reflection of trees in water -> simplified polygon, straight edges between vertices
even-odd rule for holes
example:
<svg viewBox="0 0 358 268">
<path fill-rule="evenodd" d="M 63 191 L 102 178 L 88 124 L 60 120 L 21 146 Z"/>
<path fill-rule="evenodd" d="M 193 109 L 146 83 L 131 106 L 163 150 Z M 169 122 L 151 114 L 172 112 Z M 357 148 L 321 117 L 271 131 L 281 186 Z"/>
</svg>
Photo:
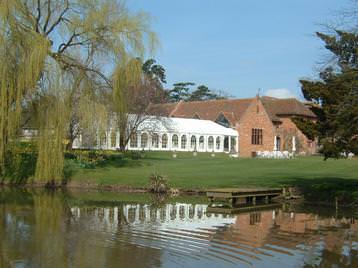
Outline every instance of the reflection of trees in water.
<svg viewBox="0 0 358 268">
<path fill-rule="evenodd" d="M 182 220 L 193 223 L 222 222 L 229 219 L 235 224 L 226 224 L 216 228 L 207 238 L 208 243 L 213 240 L 235 245 L 242 245 L 246 249 L 258 250 L 262 247 L 274 245 L 270 252 L 274 254 L 276 249 L 288 252 L 294 252 L 300 244 L 305 246 L 304 259 L 307 267 L 329 267 L 334 264 L 338 267 L 358 267 L 357 258 L 357 249 L 353 248 L 352 241 L 357 241 L 358 224 L 354 219 L 326 217 L 320 217 L 315 214 L 303 213 L 286 213 L 281 210 L 244 213 L 233 216 L 206 213 L 206 205 L 178 204 L 165 204 L 160 206 L 132 204 L 120 204 L 115 207 L 83 206 L 68 208 L 66 193 L 54 193 L 44 192 L 38 193 L 24 192 L 16 201 L 16 193 L 7 192 L 7 198 L 0 192 L 0 260 L 0 267 L 11 267 L 15 261 L 21 262 L 28 267 L 142 267 L 144 262 L 147 266 L 156 267 L 161 266 L 161 250 L 153 249 L 155 241 L 147 237 L 144 243 L 140 232 L 136 227 L 160 226 L 165 223 L 169 226 L 177 226 Z M 142 241 L 145 247 L 137 246 Z M 156 232 L 154 227 L 150 232 Z M 318 244 L 323 245 L 321 250 Z M 170 225 L 173 220 L 175 225 Z"/>
<path fill-rule="evenodd" d="M 107 211 L 102 208 L 85 208 L 81 209 L 84 215 L 80 220 L 74 218 L 67 204 L 65 194 L 44 192 L 38 193 L 27 192 L 27 202 L 22 202 L 18 205 L 15 198 L 10 202 L 0 203 L 0 267 L 12 267 L 15 263 L 28 267 L 104 267 L 143 267 L 143 262 L 152 267 L 160 267 L 160 251 L 155 249 L 139 247 L 123 242 L 123 229 L 126 225 L 126 220 L 122 212 L 116 215 L 117 228 L 116 232 L 110 232 L 96 225 L 94 219 L 105 218 Z M 114 220 L 113 211 L 109 211 L 109 218 Z M 127 230 L 126 235 L 132 235 Z M 24 197 L 18 196 L 21 201 Z"/>
</svg>

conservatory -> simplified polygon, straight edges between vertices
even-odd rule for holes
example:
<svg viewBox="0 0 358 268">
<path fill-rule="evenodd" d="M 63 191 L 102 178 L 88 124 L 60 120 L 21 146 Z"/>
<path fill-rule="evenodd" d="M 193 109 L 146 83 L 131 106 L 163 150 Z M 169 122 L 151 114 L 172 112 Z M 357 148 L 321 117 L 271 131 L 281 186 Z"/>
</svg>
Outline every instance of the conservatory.
<svg viewBox="0 0 358 268">
<path fill-rule="evenodd" d="M 222 152 L 239 153 L 238 131 L 220 125 L 212 121 L 208 120 L 181 118 L 147 116 L 140 121 L 136 128 L 136 132 L 131 135 L 127 147 L 128 150 L 174 151 L 211 152 Z M 110 129 L 97 134 L 92 145 L 83 142 L 83 136 L 81 135 L 73 142 L 73 148 L 102 149 L 111 150 L 115 150 L 119 149 L 119 130 Z M 136 118 L 133 114 L 132 121 Z M 131 124 L 131 119 L 128 123 Z"/>
</svg>

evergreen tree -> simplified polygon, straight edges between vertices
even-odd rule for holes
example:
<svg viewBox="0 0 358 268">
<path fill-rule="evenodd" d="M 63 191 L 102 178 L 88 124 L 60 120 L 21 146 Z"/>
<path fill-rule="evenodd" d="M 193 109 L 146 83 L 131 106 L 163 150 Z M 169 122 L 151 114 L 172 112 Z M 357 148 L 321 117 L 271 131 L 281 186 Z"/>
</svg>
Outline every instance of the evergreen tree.
<svg viewBox="0 0 358 268">
<path fill-rule="evenodd" d="M 200 101 L 218 99 L 223 99 L 224 97 L 211 91 L 208 87 L 204 85 L 201 85 L 197 87 L 197 89 L 190 94 L 189 101 Z"/>
<path fill-rule="evenodd" d="M 174 87 L 173 89 L 169 91 L 169 100 L 172 102 L 177 102 L 183 100 L 185 101 L 189 99 L 190 97 L 190 87 L 195 85 L 195 83 L 189 82 L 179 82 L 181 83 L 176 83 L 173 85 Z"/>
<path fill-rule="evenodd" d="M 306 100 L 313 102 L 312 110 L 317 116 L 317 123 L 313 124 L 307 120 L 296 120 L 297 126 L 305 133 L 311 135 L 315 134 L 318 139 L 321 146 L 321 151 L 326 159 L 330 157 L 340 157 L 342 153 L 352 152 L 358 155 L 358 51 L 358 35 L 352 32 L 336 31 L 336 35 L 329 35 L 317 33 L 318 37 L 325 43 L 325 48 L 334 54 L 336 62 L 322 70 L 319 75 L 320 80 L 301 80 L 302 91 Z"/>
</svg>

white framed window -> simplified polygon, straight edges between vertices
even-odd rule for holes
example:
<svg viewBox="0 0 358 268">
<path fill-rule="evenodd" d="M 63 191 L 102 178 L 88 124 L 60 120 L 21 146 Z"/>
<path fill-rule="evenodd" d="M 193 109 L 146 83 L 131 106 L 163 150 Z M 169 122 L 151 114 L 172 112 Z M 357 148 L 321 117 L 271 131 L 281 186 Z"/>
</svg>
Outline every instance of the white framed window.
<svg viewBox="0 0 358 268">
<path fill-rule="evenodd" d="M 196 138 L 193 134 L 193 136 L 191 136 L 191 149 L 197 150 L 196 149 Z"/>
<path fill-rule="evenodd" d="M 135 148 L 139 147 L 138 146 L 138 141 L 137 134 L 135 133 L 131 135 L 130 140 L 130 147 Z"/>
<path fill-rule="evenodd" d="M 106 133 L 107 132 L 103 131 L 100 133 L 100 145 L 101 147 L 105 147 L 106 146 L 107 138 Z"/>
<path fill-rule="evenodd" d="M 155 148 L 159 148 L 159 135 L 155 133 L 155 134 L 152 135 L 152 147 Z"/>
<path fill-rule="evenodd" d="M 146 133 L 142 133 L 141 136 L 141 148 L 146 148 L 148 144 L 148 135 Z"/>
<path fill-rule="evenodd" d="M 199 147 L 202 151 L 204 148 L 204 136 L 200 136 L 199 139 Z"/>
<path fill-rule="evenodd" d="M 221 141 L 220 137 L 217 137 L 216 140 L 216 149 L 219 150 L 221 145 Z"/>
<path fill-rule="evenodd" d="M 211 136 L 209 136 L 208 141 L 208 148 L 209 150 L 213 150 L 214 146 L 214 138 Z"/>
<path fill-rule="evenodd" d="M 167 148 L 168 146 L 168 135 L 167 134 L 163 134 L 162 137 L 162 148 Z"/>
<path fill-rule="evenodd" d="M 187 138 L 186 135 L 182 135 L 181 138 L 181 149 L 186 149 Z"/>
<path fill-rule="evenodd" d="M 172 137 L 172 148 L 178 148 L 178 135 L 174 134 Z"/>
</svg>

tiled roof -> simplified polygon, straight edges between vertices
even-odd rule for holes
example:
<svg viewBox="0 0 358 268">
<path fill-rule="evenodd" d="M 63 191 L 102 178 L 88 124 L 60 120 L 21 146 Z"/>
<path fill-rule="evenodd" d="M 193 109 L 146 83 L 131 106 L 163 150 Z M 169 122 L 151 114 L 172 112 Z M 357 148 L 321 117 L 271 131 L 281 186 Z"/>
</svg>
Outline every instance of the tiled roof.
<svg viewBox="0 0 358 268">
<path fill-rule="evenodd" d="M 198 117 L 201 119 L 215 121 L 222 113 L 233 127 L 239 121 L 244 113 L 255 98 L 248 98 L 246 99 L 227 99 L 203 101 L 185 102 L 181 101 L 176 103 L 171 103 L 151 105 L 148 109 L 148 113 L 153 115 L 183 118 L 193 118 Z M 287 99 L 279 99 L 265 96 L 260 98 L 266 110 L 272 121 L 280 121 L 280 116 L 287 115 L 297 115 L 310 117 L 314 118 L 315 116 L 310 109 L 309 109 L 301 102 L 293 98 Z"/>
<path fill-rule="evenodd" d="M 252 102 L 253 98 L 249 99 L 233 99 L 215 100 L 203 101 L 185 102 L 181 102 L 173 104 L 152 105 L 149 109 L 149 113 L 156 115 L 177 117 L 186 118 L 193 118 L 195 114 L 201 118 L 199 119 L 210 120 L 215 121 L 221 112 L 230 122 L 233 125 L 239 120 L 248 107 L 251 102 Z M 172 108 L 171 112 L 169 108 Z"/>
<path fill-rule="evenodd" d="M 261 97 L 261 100 L 267 112 L 271 118 L 271 119 L 275 121 L 279 116 L 288 115 L 294 115 L 305 116 L 314 118 L 316 117 L 314 113 L 301 102 L 294 98 L 282 99 L 264 96 L 265 97 Z"/>
<path fill-rule="evenodd" d="M 160 116 L 164 116 L 169 117 L 174 110 L 175 108 L 179 103 L 165 103 L 163 104 L 150 104 L 148 108 L 148 113 L 152 115 Z"/>
</svg>

